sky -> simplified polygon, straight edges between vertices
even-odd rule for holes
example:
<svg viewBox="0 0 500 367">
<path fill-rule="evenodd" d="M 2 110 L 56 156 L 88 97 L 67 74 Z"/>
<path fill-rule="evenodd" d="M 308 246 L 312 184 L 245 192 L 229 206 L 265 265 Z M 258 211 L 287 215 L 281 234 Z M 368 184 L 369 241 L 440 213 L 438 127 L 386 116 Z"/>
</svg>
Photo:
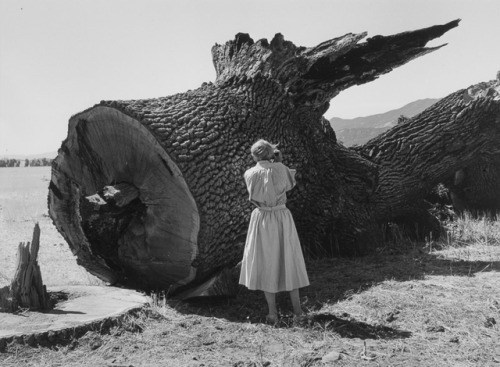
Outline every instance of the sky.
<svg viewBox="0 0 500 367">
<path fill-rule="evenodd" d="M 312 47 L 326 40 L 349 33 L 368 32 L 368 37 L 392 34 L 446 23 L 457 18 L 462 19 L 460 25 L 427 45 L 449 44 L 439 50 L 412 61 L 370 83 L 349 88 L 332 100 L 325 117 L 351 118 L 385 112 L 422 98 L 439 98 L 476 83 L 493 79 L 500 68 L 500 0 L 231 0 L 0 0 L 0 156 L 27 155 L 56 151 L 66 137 L 69 117 L 104 100 L 123 100 L 161 97 L 198 88 L 203 82 L 214 81 L 215 73 L 211 56 L 211 46 L 233 39 L 236 32 L 248 33 L 255 41 L 262 38 L 270 40 L 278 32 L 298 46 Z"/>
</svg>

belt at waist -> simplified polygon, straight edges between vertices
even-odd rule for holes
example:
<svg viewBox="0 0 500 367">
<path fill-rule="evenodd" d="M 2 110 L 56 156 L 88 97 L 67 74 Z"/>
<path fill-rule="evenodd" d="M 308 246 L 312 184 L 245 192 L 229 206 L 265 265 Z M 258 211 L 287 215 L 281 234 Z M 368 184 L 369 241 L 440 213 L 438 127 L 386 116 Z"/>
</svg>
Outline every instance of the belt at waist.
<svg viewBox="0 0 500 367">
<path fill-rule="evenodd" d="M 287 209 L 286 205 L 284 204 L 280 205 L 279 205 L 272 207 L 258 207 L 257 209 L 264 211 L 269 211 L 269 212 L 273 211 L 277 211 Z"/>
</svg>

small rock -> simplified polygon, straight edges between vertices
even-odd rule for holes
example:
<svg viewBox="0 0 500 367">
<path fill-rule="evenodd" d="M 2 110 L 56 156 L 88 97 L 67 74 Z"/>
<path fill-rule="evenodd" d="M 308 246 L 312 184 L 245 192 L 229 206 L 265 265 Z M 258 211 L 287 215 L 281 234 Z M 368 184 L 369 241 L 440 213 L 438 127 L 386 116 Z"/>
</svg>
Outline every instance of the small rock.
<svg viewBox="0 0 500 367">
<path fill-rule="evenodd" d="M 201 341 L 197 340 L 194 340 L 191 344 L 191 346 L 197 348 L 202 346 L 203 345 Z"/>
<path fill-rule="evenodd" d="M 492 328 L 496 323 L 496 320 L 492 317 L 487 317 L 485 322 L 484 325 L 484 326 L 488 328 Z"/>
<path fill-rule="evenodd" d="M 455 337 L 452 338 L 448 341 L 454 343 L 459 343 L 459 338 L 455 336 Z"/>
<path fill-rule="evenodd" d="M 321 361 L 324 363 L 336 361 L 340 359 L 341 359 L 341 354 L 335 351 L 332 351 L 322 357 Z"/>
<path fill-rule="evenodd" d="M 51 342 L 51 343 L 55 341 L 57 336 L 55 332 L 51 330 L 48 333 L 47 339 L 48 337 L 49 342 Z"/>
</svg>

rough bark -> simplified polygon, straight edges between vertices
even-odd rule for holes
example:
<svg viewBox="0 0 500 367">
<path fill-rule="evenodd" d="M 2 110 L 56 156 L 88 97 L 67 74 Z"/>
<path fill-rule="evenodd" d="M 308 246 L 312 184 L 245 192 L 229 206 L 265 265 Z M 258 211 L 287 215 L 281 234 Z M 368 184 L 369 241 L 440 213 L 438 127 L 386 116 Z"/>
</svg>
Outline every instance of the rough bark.
<svg viewBox="0 0 500 367">
<path fill-rule="evenodd" d="M 405 121 L 356 149 L 361 155 L 377 165 L 379 176 L 378 185 L 373 196 L 378 221 L 393 221 L 420 226 L 419 232 L 427 230 L 434 219 L 429 216 L 425 198 L 438 183 L 447 182 L 449 177 L 453 177 L 452 191 L 458 192 L 460 187 L 476 188 L 464 193 L 466 201 L 477 208 L 481 203 L 486 205 L 485 199 L 498 198 L 499 175 L 494 165 L 500 161 L 500 81 L 496 80 L 472 86 L 449 95 L 418 115 Z M 490 201 L 490 206 L 496 204 Z"/>
<path fill-rule="evenodd" d="M 18 263 L 14 278 L 10 286 L 0 290 L 0 308 L 6 311 L 13 312 L 21 308 L 27 308 L 33 310 L 49 310 L 52 306 L 50 299 L 45 286 L 43 283 L 40 269 L 37 260 L 40 240 L 40 229 L 38 223 L 34 227 L 33 239 L 31 243 L 20 242 L 18 249 L 17 261 Z"/>
<path fill-rule="evenodd" d="M 248 35 L 238 34 L 234 40 L 214 47 L 212 51 L 217 77 L 215 83 L 205 83 L 197 90 L 162 98 L 126 101 L 105 101 L 70 118 L 68 134 L 54 162 L 49 193 L 49 214 L 82 265 L 93 274 L 111 283 L 120 283 L 128 286 L 176 290 L 199 285 L 225 268 L 233 266 L 241 259 L 251 206 L 248 201 L 242 175 L 252 164 L 248 149 L 258 137 L 281 143 L 285 163 L 297 170 L 298 185 L 289 195 L 289 206 L 293 213 L 304 250 L 308 254 L 323 256 L 335 253 L 358 253 L 375 247 L 381 240 L 380 222 L 391 218 L 393 202 L 384 185 L 384 167 L 367 152 L 362 154 L 337 144 L 334 131 L 322 116 L 332 98 L 345 88 L 371 81 L 408 61 L 438 48 L 425 48 L 426 43 L 458 25 L 458 20 L 446 24 L 386 37 L 377 36 L 360 43 L 365 34 L 348 34 L 311 48 L 297 47 L 278 33 L 270 43 L 265 40 L 254 42 Z M 105 186 L 123 185 L 139 195 L 120 204 L 104 197 Z"/>
</svg>

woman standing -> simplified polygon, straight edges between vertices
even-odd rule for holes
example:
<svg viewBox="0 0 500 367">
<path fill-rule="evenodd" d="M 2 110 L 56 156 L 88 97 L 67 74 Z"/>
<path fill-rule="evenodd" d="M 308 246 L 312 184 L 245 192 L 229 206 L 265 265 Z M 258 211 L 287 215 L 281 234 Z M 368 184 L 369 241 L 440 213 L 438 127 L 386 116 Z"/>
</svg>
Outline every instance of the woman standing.
<svg viewBox="0 0 500 367">
<path fill-rule="evenodd" d="M 276 146 L 264 140 L 258 140 L 251 148 L 252 157 L 257 162 L 255 166 L 245 172 L 244 176 L 250 201 L 257 206 L 252 212 L 246 241 L 239 282 L 251 290 L 263 290 L 270 311 L 266 318 L 268 322 L 275 323 L 278 319 L 275 296 L 276 292 L 289 291 L 295 317 L 303 314 L 300 303 L 299 288 L 308 286 L 309 282 L 297 232 L 291 212 L 286 207 L 286 192 L 292 189 L 295 185 L 295 170 L 291 170 L 281 162 L 282 157 Z"/>
</svg>

